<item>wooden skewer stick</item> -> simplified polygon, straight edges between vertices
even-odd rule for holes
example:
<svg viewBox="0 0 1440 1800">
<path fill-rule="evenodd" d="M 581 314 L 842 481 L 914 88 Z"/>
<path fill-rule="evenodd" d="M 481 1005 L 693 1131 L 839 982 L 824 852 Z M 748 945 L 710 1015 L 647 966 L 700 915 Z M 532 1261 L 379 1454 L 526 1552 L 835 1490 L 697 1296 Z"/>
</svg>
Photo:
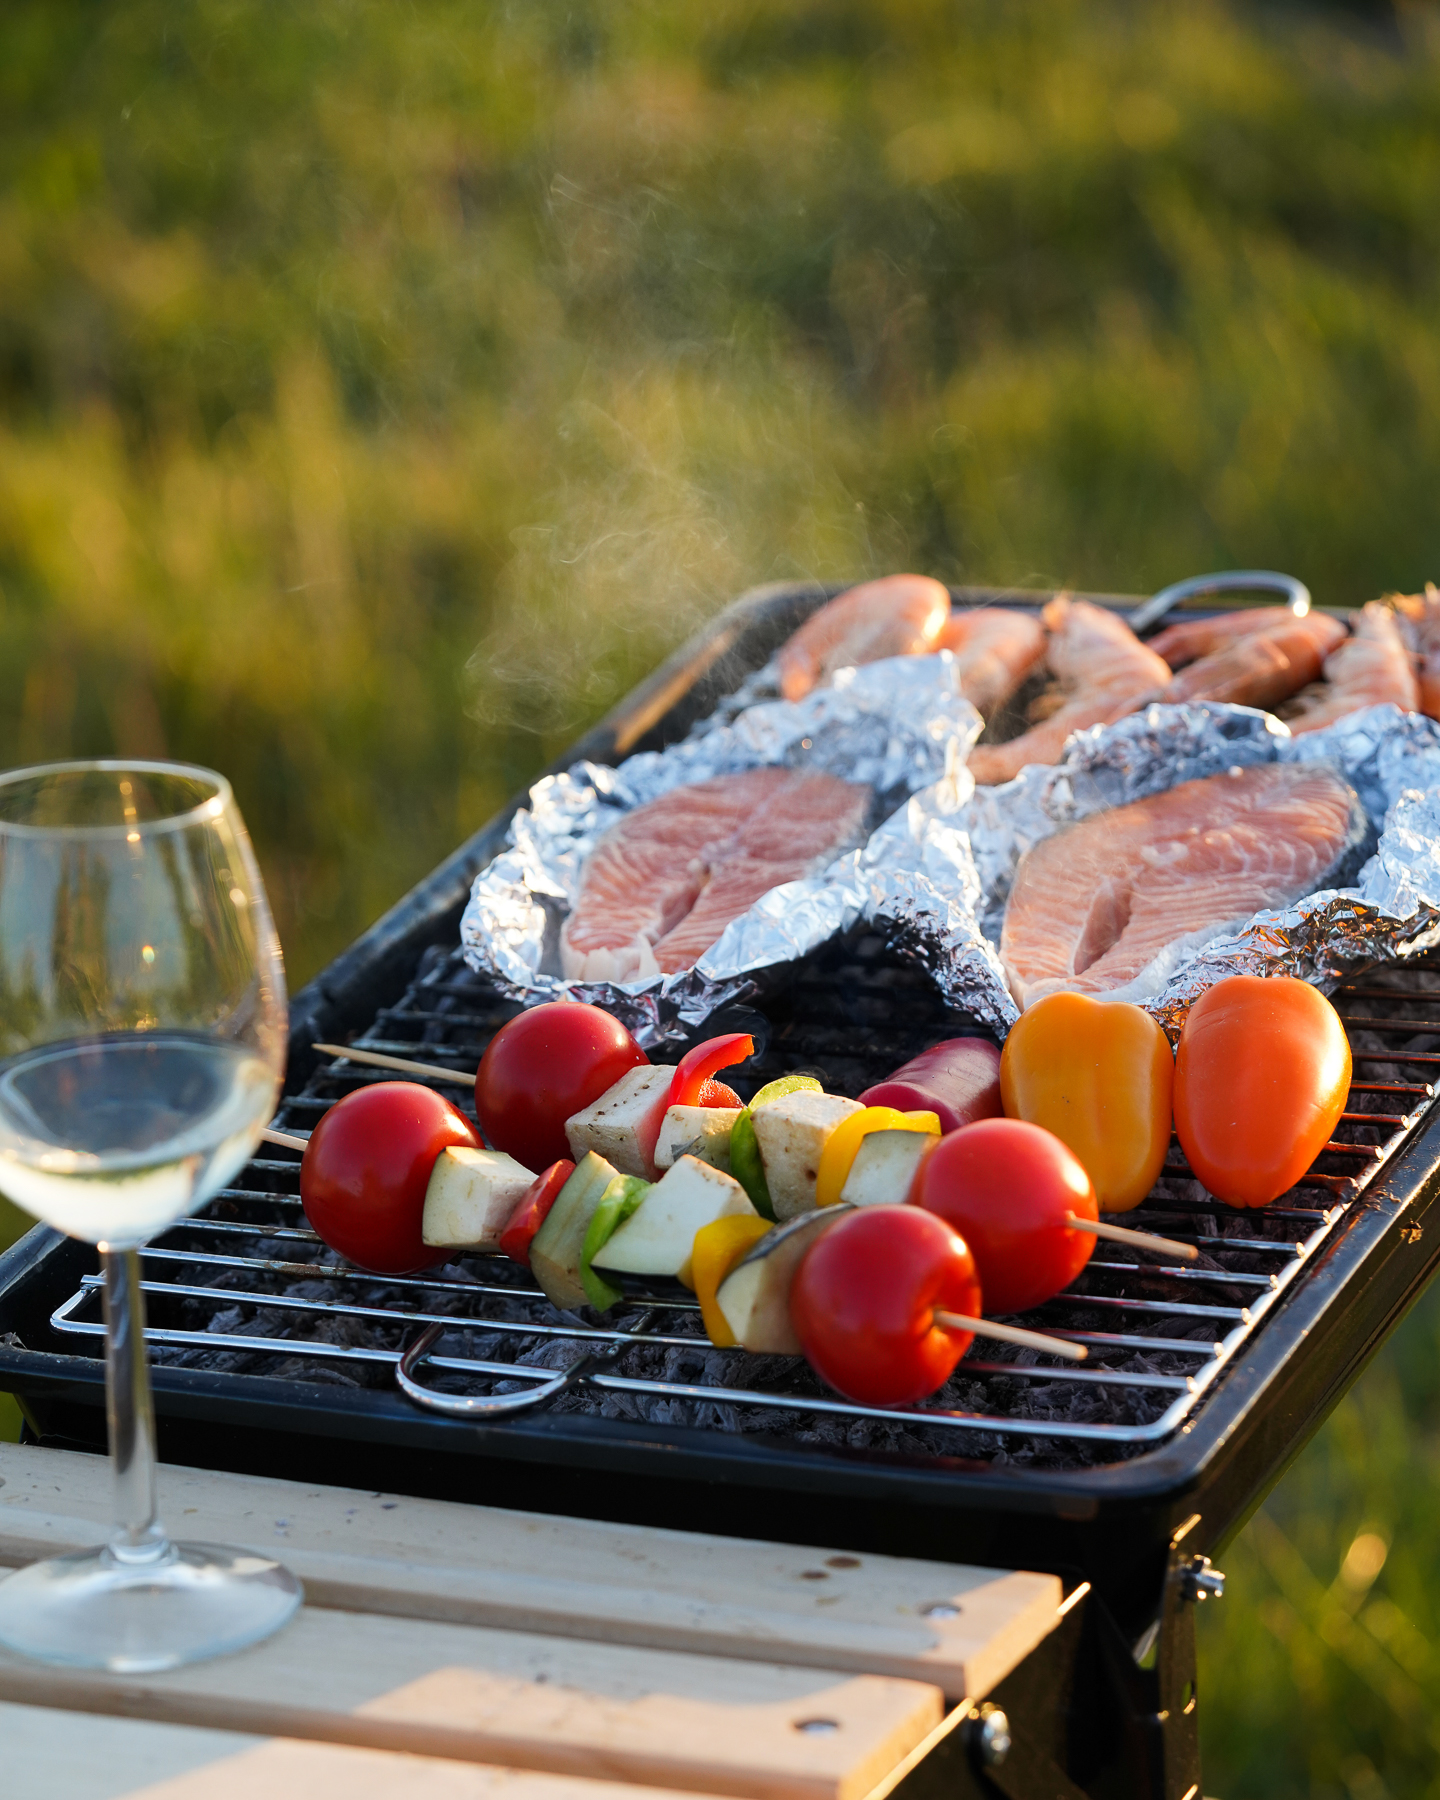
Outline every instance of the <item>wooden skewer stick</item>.
<svg viewBox="0 0 1440 1800">
<path fill-rule="evenodd" d="M 1153 1253 L 1164 1253 L 1186 1262 L 1199 1261 L 1199 1248 L 1153 1234 L 1120 1227 L 1105 1221 L 1082 1219 L 1072 1213 L 1067 1215 L 1067 1222 L 1071 1228 L 1108 1240 Z"/>
<path fill-rule="evenodd" d="M 323 1043 L 314 1043 L 312 1049 L 332 1056 L 399 1072 L 448 1081 L 461 1085 L 473 1086 L 475 1075 L 354 1047 Z"/>
<path fill-rule="evenodd" d="M 276 1146 L 297 1150 L 303 1153 L 307 1147 L 308 1139 L 299 1136 L 267 1128 L 261 1131 L 262 1140 Z"/>
<path fill-rule="evenodd" d="M 935 1323 L 943 1327 L 962 1331 L 1054 1355 L 1073 1362 L 1085 1361 L 1088 1353 L 1084 1347 L 1041 1333 L 955 1313 L 936 1308 L 933 1315 Z"/>
</svg>

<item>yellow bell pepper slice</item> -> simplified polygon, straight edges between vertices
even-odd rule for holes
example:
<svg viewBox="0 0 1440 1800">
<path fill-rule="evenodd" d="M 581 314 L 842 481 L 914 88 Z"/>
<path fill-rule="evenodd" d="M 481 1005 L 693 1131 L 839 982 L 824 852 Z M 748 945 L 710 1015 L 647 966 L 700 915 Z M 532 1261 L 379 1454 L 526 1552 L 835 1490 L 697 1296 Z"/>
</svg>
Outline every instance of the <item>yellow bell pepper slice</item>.
<svg viewBox="0 0 1440 1800">
<path fill-rule="evenodd" d="M 865 1107 L 842 1121 L 824 1142 L 817 1176 L 816 1189 L 817 1206 L 822 1207 L 838 1203 L 861 1143 L 865 1137 L 876 1131 L 902 1129 L 941 1135 L 938 1115 L 931 1111 L 904 1112 L 885 1106 Z"/>
<path fill-rule="evenodd" d="M 733 1347 L 737 1341 L 716 1300 L 719 1286 L 735 1264 L 773 1225 L 759 1216 L 739 1214 L 721 1217 L 700 1228 L 693 1241 L 690 1275 L 690 1283 L 700 1302 L 703 1324 L 712 1343 L 718 1347 Z"/>
<path fill-rule="evenodd" d="M 1174 1060 L 1169 1041 L 1161 1026 L 1139 1006 L 1065 992 L 1051 994 L 1030 1007 L 1011 1030 L 1002 1053 L 1000 1078 L 1005 1115 L 1041 1126 L 1060 1138 L 1075 1154 L 1091 1178 L 1102 1212 L 1127 1212 L 1146 1198 L 1160 1172 L 1170 1141 Z"/>
</svg>

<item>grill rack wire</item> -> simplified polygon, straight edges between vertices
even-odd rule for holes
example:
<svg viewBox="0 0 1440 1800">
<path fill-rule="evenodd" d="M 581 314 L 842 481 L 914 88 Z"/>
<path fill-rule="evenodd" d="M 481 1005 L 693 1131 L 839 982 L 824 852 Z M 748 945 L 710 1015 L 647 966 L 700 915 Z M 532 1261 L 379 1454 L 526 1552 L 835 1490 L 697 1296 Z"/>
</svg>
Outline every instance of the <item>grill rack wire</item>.
<svg viewBox="0 0 1440 1800">
<path fill-rule="evenodd" d="M 704 1407 L 707 1424 L 738 1407 L 759 1416 L 867 1421 L 923 1430 L 970 1457 L 1019 1439 L 1086 1448 L 1086 1461 L 1124 1457 L 1168 1438 L 1191 1416 L 1356 1206 L 1369 1182 L 1419 1122 L 1434 1096 L 1428 1074 L 1440 1065 L 1440 1017 L 1411 1016 L 1440 1010 L 1440 961 L 1425 959 L 1372 972 L 1335 993 L 1352 1043 L 1356 1077 L 1335 1138 L 1283 1203 L 1245 1214 L 1202 1193 L 1174 1144 L 1156 1190 L 1125 1222 L 1198 1245 L 1206 1267 L 1140 1261 L 1103 1244 L 1073 1286 L 1026 1321 L 1088 1348 L 1085 1366 L 972 1347 L 952 1379 L 984 1404 L 868 1408 L 825 1391 L 800 1359 L 763 1359 L 767 1381 L 779 1365 L 780 1386 L 678 1380 L 624 1372 L 614 1365 L 630 1347 L 692 1352 L 705 1347 L 696 1304 L 657 1294 L 628 1297 L 644 1316 L 630 1325 L 554 1312 L 525 1273 L 502 1259 L 467 1253 L 440 1272 L 380 1279 L 343 1264 L 307 1226 L 298 1196 L 298 1156 L 268 1151 L 204 1208 L 142 1249 L 150 1353 L 161 1363 L 226 1354 L 306 1359 L 317 1370 L 339 1366 L 364 1385 L 389 1384 L 417 1325 L 545 1347 L 576 1346 L 574 1388 Z M 765 1019 L 747 1018 L 770 1043 L 733 1083 L 744 1097 L 777 1074 L 803 1068 L 854 1094 L 925 1044 L 975 1026 L 944 1009 L 927 978 L 875 939 L 853 936 L 809 959 Z M 469 1072 L 498 1026 L 518 1011 L 452 953 L 430 951 L 400 1002 L 383 1010 L 355 1045 Z M 444 1382 L 504 1394 L 507 1412 L 550 1400 L 565 1364 L 431 1351 L 425 1362 Z M 303 1135 L 342 1094 L 391 1075 L 344 1059 L 330 1059 L 283 1105 L 276 1124 Z M 50 1317 L 57 1334 L 99 1342 L 101 1277 L 88 1275 Z M 1100 1402 L 1119 1418 L 1068 1418 L 1043 1409 L 1046 1394 Z M 214 1308 L 202 1330 L 170 1322 L 178 1301 L 182 1309 Z M 339 1341 L 357 1328 L 395 1340 L 389 1344 Z M 471 1096 L 440 1078 L 435 1085 L 470 1112 Z M 302 1290 L 340 1288 L 338 1300 Z"/>
</svg>

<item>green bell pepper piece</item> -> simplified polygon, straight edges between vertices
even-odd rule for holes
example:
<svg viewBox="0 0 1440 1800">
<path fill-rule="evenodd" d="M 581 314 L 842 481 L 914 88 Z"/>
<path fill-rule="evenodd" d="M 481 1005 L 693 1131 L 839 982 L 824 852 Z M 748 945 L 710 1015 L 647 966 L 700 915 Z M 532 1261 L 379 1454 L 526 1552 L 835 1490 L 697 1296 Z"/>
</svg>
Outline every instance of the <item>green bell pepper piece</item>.
<svg viewBox="0 0 1440 1800">
<path fill-rule="evenodd" d="M 752 1118 L 754 1110 L 788 1095 L 803 1091 L 822 1091 L 820 1082 L 813 1077 L 789 1074 L 763 1086 L 734 1122 L 730 1136 L 730 1172 L 745 1190 L 760 1216 L 773 1222 L 775 1215 Z"/>
<path fill-rule="evenodd" d="M 622 1291 L 608 1282 L 592 1268 L 592 1261 L 618 1228 L 634 1213 L 654 1185 L 635 1176 L 619 1175 L 609 1184 L 589 1222 L 581 1253 L 581 1281 L 590 1303 L 600 1311 L 607 1310 L 623 1298 Z"/>
</svg>

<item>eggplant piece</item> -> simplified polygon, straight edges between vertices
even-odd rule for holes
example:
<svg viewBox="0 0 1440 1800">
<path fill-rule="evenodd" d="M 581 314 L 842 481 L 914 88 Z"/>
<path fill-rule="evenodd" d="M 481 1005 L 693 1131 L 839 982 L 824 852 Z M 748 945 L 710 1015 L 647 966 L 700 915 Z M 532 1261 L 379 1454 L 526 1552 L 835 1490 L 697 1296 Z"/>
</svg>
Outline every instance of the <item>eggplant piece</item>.
<svg viewBox="0 0 1440 1800">
<path fill-rule="evenodd" d="M 730 1271 L 717 1289 L 716 1301 L 739 1345 L 752 1352 L 799 1355 L 804 1352 L 789 1318 L 788 1299 L 792 1280 L 802 1258 L 819 1235 L 855 1208 L 843 1202 L 823 1209 L 812 1210 L 767 1233 Z"/>
</svg>

